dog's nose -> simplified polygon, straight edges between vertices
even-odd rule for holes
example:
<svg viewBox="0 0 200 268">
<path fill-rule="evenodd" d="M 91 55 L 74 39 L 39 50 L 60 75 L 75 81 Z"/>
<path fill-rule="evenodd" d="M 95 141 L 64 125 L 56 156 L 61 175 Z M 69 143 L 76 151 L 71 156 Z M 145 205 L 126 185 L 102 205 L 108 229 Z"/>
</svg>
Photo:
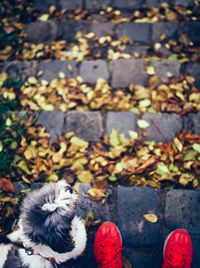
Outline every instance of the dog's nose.
<svg viewBox="0 0 200 268">
<path fill-rule="evenodd" d="M 69 186 L 65 186 L 65 190 L 68 191 L 70 191 L 71 195 L 73 193 L 73 189 Z"/>
</svg>

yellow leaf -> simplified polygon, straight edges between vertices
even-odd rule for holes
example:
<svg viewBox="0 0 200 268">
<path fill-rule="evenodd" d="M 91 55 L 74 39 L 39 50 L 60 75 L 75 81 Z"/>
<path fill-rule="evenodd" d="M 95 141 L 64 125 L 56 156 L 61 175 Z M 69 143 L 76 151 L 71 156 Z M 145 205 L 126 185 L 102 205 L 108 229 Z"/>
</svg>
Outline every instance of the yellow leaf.
<svg viewBox="0 0 200 268">
<path fill-rule="evenodd" d="M 106 196 L 104 192 L 100 189 L 96 188 L 91 188 L 88 190 L 88 194 L 96 199 L 98 199 L 98 200 Z"/>
<path fill-rule="evenodd" d="M 150 75 L 155 75 L 156 74 L 155 67 L 153 66 L 147 66 L 146 69 L 147 74 Z"/>
<path fill-rule="evenodd" d="M 44 22 L 48 20 L 49 16 L 49 14 L 45 14 L 41 15 L 39 18 L 38 16 L 38 21 L 40 21 Z"/>
<path fill-rule="evenodd" d="M 152 223 L 156 223 L 158 221 L 158 217 L 154 214 L 144 214 L 143 217 L 148 221 Z"/>
<path fill-rule="evenodd" d="M 38 82 L 36 78 L 37 77 L 32 76 L 28 78 L 28 82 L 31 84 L 36 84 Z"/>
<path fill-rule="evenodd" d="M 183 146 L 179 139 L 176 137 L 175 136 L 173 143 L 174 143 L 176 147 L 179 151 L 180 153 L 183 149 Z"/>
<path fill-rule="evenodd" d="M 84 171 L 79 171 L 77 172 L 77 176 L 80 182 L 85 183 L 89 183 L 93 180 L 93 176 L 91 172 L 88 170 L 82 170 Z"/>
<path fill-rule="evenodd" d="M 60 179 L 59 178 L 57 174 L 51 174 L 48 178 L 47 176 L 47 181 L 51 181 L 56 182 Z"/>
</svg>

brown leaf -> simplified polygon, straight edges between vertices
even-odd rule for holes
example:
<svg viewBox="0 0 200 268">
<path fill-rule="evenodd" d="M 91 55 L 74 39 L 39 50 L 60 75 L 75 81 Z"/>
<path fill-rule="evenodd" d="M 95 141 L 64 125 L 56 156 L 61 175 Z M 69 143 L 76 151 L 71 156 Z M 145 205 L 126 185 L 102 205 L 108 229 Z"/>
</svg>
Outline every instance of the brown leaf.
<svg viewBox="0 0 200 268">
<path fill-rule="evenodd" d="M 136 175 L 137 174 L 141 173 L 148 167 L 152 165 L 156 162 L 157 158 L 156 156 L 153 156 L 151 157 L 147 160 L 140 166 L 135 170 Z"/>
<path fill-rule="evenodd" d="M 0 188 L 5 191 L 8 192 L 13 192 L 14 194 L 15 190 L 13 184 L 7 179 L 0 177 Z"/>
</svg>

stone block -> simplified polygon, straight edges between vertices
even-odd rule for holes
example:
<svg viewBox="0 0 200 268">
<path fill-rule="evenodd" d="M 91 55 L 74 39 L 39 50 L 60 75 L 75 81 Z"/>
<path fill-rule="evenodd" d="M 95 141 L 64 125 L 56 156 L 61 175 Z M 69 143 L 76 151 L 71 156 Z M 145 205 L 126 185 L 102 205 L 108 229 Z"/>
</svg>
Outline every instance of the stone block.
<svg viewBox="0 0 200 268">
<path fill-rule="evenodd" d="M 183 34 L 187 34 L 188 37 L 190 41 L 191 41 L 195 44 L 193 45 L 200 45 L 200 41 L 199 37 L 200 33 L 200 22 L 198 21 L 188 21 L 181 25 L 179 32 L 180 37 Z"/>
<path fill-rule="evenodd" d="M 109 136 L 112 132 L 112 129 L 114 129 L 120 134 L 125 134 L 126 137 L 130 137 L 129 135 L 129 131 L 136 131 L 135 127 L 136 123 L 136 114 L 135 114 L 131 112 L 108 112 L 107 114 L 106 127 L 106 131 Z"/>
<path fill-rule="evenodd" d="M 195 78 L 195 83 L 194 83 L 198 88 L 200 85 L 200 64 L 196 63 L 187 63 L 185 66 L 185 72 Z"/>
<path fill-rule="evenodd" d="M 66 78 L 71 77 L 69 78 L 74 78 L 77 76 L 78 72 L 77 62 L 73 61 L 67 61 L 69 60 L 64 61 L 60 61 L 56 60 L 55 61 L 43 62 L 39 62 L 37 69 L 37 73 L 42 70 L 43 72 L 43 74 L 39 77 L 39 81 L 43 80 L 43 79 L 48 81 L 49 82 L 56 78 L 59 78 L 58 73 L 61 72 L 65 73 Z M 69 69 L 69 65 L 70 67 L 70 72 Z M 72 66 L 72 71 L 71 69 Z"/>
<path fill-rule="evenodd" d="M 163 261 L 162 252 L 162 248 L 159 249 L 161 250 L 155 250 L 155 249 L 150 251 L 148 250 L 149 251 L 134 249 L 126 248 L 122 251 L 122 255 L 124 255 L 130 262 L 133 268 L 144 268 L 148 267 L 149 268 L 162 267 L 162 259 Z M 132 236 L 131 232 L 130 235 L 131 236 Z M 122 239 L 123 241 L 123 238 Z"/>
<path fill-rule="evenodd" d="M 200 215 L 199 211 L 200 201 L 200 193 L 199 191 L 189 190 L 182 190 L 178 189 L 180 190 L 170 190 L 166 195 L 164 213 L 164 217 L 167 227 L 173 230 L 177 228 L 183 228 L 187 230 L 189 232 L 193 234 L 200 234 Z"/>
<path fill-rule="evenodd" d="M 139 85 L 147 85 L 148 79 L 145 68 L 147 63 L 143 60 L 139 59 L 132 59 L 128 60 L 124 59 L 121 59 L 110 63 L 113 64 L 113 73 L 111 85 L 115 88 L 120 87 L 129 87 L 130 84 Z"/>
<path fill-rule="evenodd" d="M 110 6 L 111 0 L 86 0 L 86 4 L 84 5 L 86 5 L 86 9 L 87 9 L 91 10 L 89 9 L 95 10 L 93 9 L 97 10 L 95 9 L 101 9 L 102 7 L 106 7 Z"/>
<path fill-rule="evenodd" d="M 91 23 L 87 21 L 81 21 L 69 20 L 67 21 L 63 21 L 58 23 L 58 30 L 59 28 L 58 35 L 59 39 L 66 40 L 69 42 L 76 41 L 78 41 L 77 40 L 76 36 L 77 32 L 81 32 L 84 34 L 85 34 L 91 31 Z"/>
<path fill-rule="evenodd" d="M 108 64 L 105 62 L 107 61 L 99 60 L 97 61 L 83 61 L 80 66 L 80 75 L 86 83 L 95 84 L 98 78 L 102 78 L 106 81 L 108 81 L 109 77 Z"/>
<path fill-rule="evenodd" d="M 178 34 L 178 25 L 174 22 L 159 22 L 157 23 L 153 23 L 151 26 L 152 30 L 151 41 L 153 44 L 157 42 L 160 42 L 160 38 L 163 33 L 166 37 L 166 39 L 170 39 L 177 38 Z"/>
<path fill-rule="evenodd" d="M 161 82 L 167 82 L 169 81 L 169 77 L 171 77 L 171 75 L 176 76 L 174 77 L 179 77 L 180 73 L 181 64 L 177 61 L 167 60 L 164 61 L 152 60 L 150 64 L 151 65 L 155 67 L 156 73 L 156 74 Z"/>
<path fill-rule="evenodd" d="M 65 132 L 74 132 L 74 135 L 79 137 L 87 141 L 99 141 L 101 138 L 103 134 L 103 126 L 101 114 L 98 112 L 94 112 L 76 111 L 72 111 L 67 114 L 66 121 Z"/>
<path fill-rule="evenodd" d="M 150 40 L 150 27 L 148 23 L 123 23 L 118 26 L 117 31 L 118 38 L 120 38 L 124 36 L 126 36 L 131 40 L 135 42 L 139 42 L 143 43 L 148 44 Z"/>
<path fill-rule="evenodd" d="M 20 81 L 24 81 L 30 76 L 35 75 L 36 71 L 35 68 L 36 64 L 32 62 L 20 61 L 13 61 L 9 62 L 4 62 L 3 67 L 3 71 L 7 73 L 9 79 L 16 79 Z"/>
<path fill-rule="evenodd" d="M 196 114 L 190 113 L 186 115 L 184 120 L 185 122 L 185 129 L 184 127 L 185 132 L 191 132 L 191 133 L 200 135 L 200 113 Z"/>
<path fill-rule="evenodd" d="M 101 37 L 99 36 L 113 35 L 114 33 L 114 24 L 110 22 L 105 23 L 95 22 L 94 22 L 93 21 L 91 30 L 94 34 L 95 32 L 95 35 Z"/>
<path fill-rule="evenodd" d="M 194 4 L 194 0 L 175 0 L 175 5 L 180 5 L 185 6 L 186 5 L 193 6 Z"/>
<path fill-rule="evenodd" d="M 78 7 L 82 7 L 82 0 L 75 0 L 71 1 L 67 0 L 59 0 L 58 5 L 59 9 L 66 10 L 66 11 L 70 11 L 74 10 Z"/>
<path fill-rule="evenodd" d="M 146 136 L 142 139 L 150 141 L 153 140 L 157 142 L 165 142 L 166 140 L 169 142 L 173 141 L 174 137 L 178 136 L 178 135 L 182 130 L 183 126 L 182 117 L 176 114 L 161 113 L 163 114 L 155 114 L 145 113 L 141 118 L 149 123 L 149 127 L 145 128 L 146 132 Z M 160 132 L 161 130 L 162 134 Z"/>
<path fill-rule="evenodd" d="M 89 195 L 87 193 L 91 186 L 90 184 L 81 184 L 80 190 L 79 195 L 80 193 L 80 199 L 78 207 L 78 215 L 84 219 L 85 219 L 88 212 L 91 211 L 93 212 L 96 220 L 100 219 L 102 222 L 107 221 L 111 221 L 116 223 L 117 209 L 117 200 L 116 202 L 117 196 L 117 189 L 111 186 L 108 186 L 107 193 L 108 191 L 108 197 L 105 203 L 103 205 L 101 201 L 94 201 L 85 196 Z"/>
<path fill-rule="evenodd" d="M 163 2 L 163 0 L 146 0 L 145 2 L 147 7 L 149 8 L 153 8 L 158 7 L 159 8 Z M 172 0 L 165 0 L 165 3 L 169 3 L 170 5 L 171 1 Z"/>
<path fill-rule="evenodd" d="M 123 53 L 127 53 L 131 55 L 137 56 L 141 56 L 140 57 L 147 54 L 148 52 L 148 46 L 142 45 L 135 45 L 133 46 L 127 45 L 123 51 Z"/>
<path fill-rule="evenodd" d="M 56 0 L 42 0 L 44 1 L 39 0 L 35 0 L 35 7 L 36 9 L 45 13 L 48 13 L 49 11 L 49 7 L 53 5 L 54 7 L 56 4 Z"/>
<path fill-rule="evenodd" d="M 64 113 L 60 111 L 49 111 L 51 112 L 41 111 L 36 122 L 38 124 L 40 124 L 46 128 L 46 130 L 50 135 L 50 143 L 52 143 L 53 142 L 63 134 L 64 118 Z"/>
<path fill-rule="evenodd" d="M 124 1 L 118 0 L 114 0 L 112 5 L 114 8 L 125 9 L 134 9 L 141 8 L 144 1 L 142 0 L 128 0 Z"/>
<path fill-rule="evenodd" d="M 32 22 L 28 24 L 26 24 L 25 29 L 25 34 L 27 34 L 27 39 L 29 42 L 38 43 L 44 43 L 51 42 L 55 40 L 57 36 L 57 31 L 58 29 L 56 23 L 52 21 L 53 22 L 45 22 L 35 21 L 37 22 Z"/>
<path fill-rule="evenodd" d="M 160 244 L 159 218 L 157 223 L 152 223 L 146 220 L 143 216 L 145 214 L 152 213 L 158 216 L 158 210 L 159 192 L 151 188 L 145 187 L 127 187 L 119 186 L 118 189 L 118 202 L 117 200 L 118 212 L 117 225 L 122 235 L 124 243 L 128 245 L 133 247 L 137 247 L 154 246 Z"/>
</svg>

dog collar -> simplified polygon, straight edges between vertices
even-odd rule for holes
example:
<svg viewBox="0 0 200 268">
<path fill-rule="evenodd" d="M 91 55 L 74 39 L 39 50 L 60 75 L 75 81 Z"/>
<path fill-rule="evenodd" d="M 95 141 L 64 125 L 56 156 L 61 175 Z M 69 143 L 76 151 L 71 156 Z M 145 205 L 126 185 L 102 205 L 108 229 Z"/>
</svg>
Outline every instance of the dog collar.
<svg viewBox="0 0 200 268">
<path fill-rule="evenodd" d="M 37 255 L 42 257 L 46 259 L 48 261 L 53 264 L 60 264 L 60 262 L 58 261 L 56 261 L 56 259 L 52 257 L 47 258 L 47 257 L 42 256 L 39 252 L 34 252 L 32 248 L 26 248 L 25 252 L 26 250 L 26 252 L 29 256 L 33 255 Z"/>
</svg>

